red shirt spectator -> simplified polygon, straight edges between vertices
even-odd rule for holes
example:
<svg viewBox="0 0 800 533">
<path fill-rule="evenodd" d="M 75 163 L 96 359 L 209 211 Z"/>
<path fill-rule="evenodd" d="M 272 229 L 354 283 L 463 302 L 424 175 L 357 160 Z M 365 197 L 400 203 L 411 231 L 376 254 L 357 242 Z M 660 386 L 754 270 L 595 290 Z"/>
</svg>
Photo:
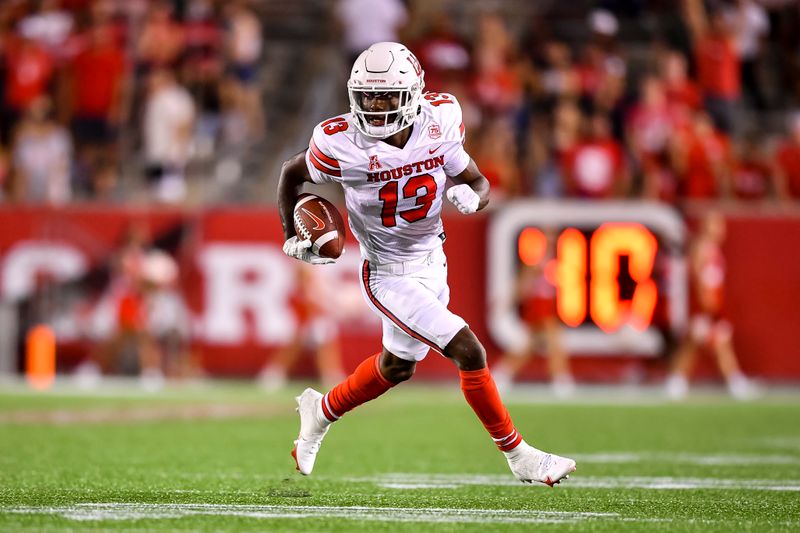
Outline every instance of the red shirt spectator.
<svg viewBox="0 0 800 533">
<path fill-rule="evenodd" d="M 6 60 L 7 68 L 5 94 L 7 106 L 16 111 L 23 111 L 35 100 L 46 92 L 48 85 L 52 78 L 53 72 L 53 62 L 41 46 L 30 40 L 24 39 L 15 46 L 10 47 Z"/>
<path fill-rule="evenodd" d="M 751 200 L 765 199 L 769 192 L 770 168 L 761 162 L 750 160 L 743 160 L 735 163 L 731 177 L 734 195 L 740 199 Z"/>
<path fill-rule="evenodd" d="M 731 100 L 738 99 L 741 90 L 740 75 L 740 62 L 735 45 L 731 39 L 721 36 L 708 35 L 698 40 L 695 49 L 695 58 L 697 66 L 697 75 L 700 86 L 704 94 Z"/>
<path fill-rule="evenodd" d="M 566 179 L 567 190 L 570 196 L 589 198 L 609 198 L 615 196 L 615 191 L 619 182 L 622 169 L 623 154 L 618 142 L 611 139 L 603 140 L 587 140 L 579 143 L 567 151 L 563 157 L 563 166 Z"/>
<path fill-rule="evenodd" d="M 72 68 L 74 83 L 73 90 L 74 114 L 79 117 L 108 118 L 115 103 L 125 69 L 125 56 L 117 46 L 110 28 L 101 27 L 93 29 L 92 46 L 77 56 L 72 63 Z"/>
<path fill-rule="evenodd" d="M 609 198 L 622 195 L 625 187 L 625 164 L 622 146 L 609 135 L 608 118 L 599 115 L 592 118 L 592 135 L 580 141 L 563 152 L 561 162 L 567 192 L 570 196 L 586 198 Z"/>
<path fill-rule="evenodd" d="M 734 196 L 744 200 L 757 200 L 767 198 L 770 193 L 772 175 L 772 171 L 767 163 L 759 147 L 759 139 L 753 138 L 748 138 L 740 145 L 739 154 L 733 165 L 731 176 L 731 185 Z"/>
<path fill-rule="evenodd" d="M 679 166 L 681 171 L 681 193 L 684 198 L 695 199 L 716 198 L 720 193 L 721 182 L 726 176 L 730 159 L 730 148 L 728 138 L 722 133 L 714 128 L 708 115 L 701 113 L 695 117 L 693 130 L 683 135 L 680 142 L 681 162 Z"/>
<path fill-rule="evenodd" d="M 448 86 L 454 83 L 463 82 L 471 66 L 471 55 L 468 47 L 457 35 L 453 26 L 452 17 L 446 16 L 446 12 L 433 19 L 433 26 L 429 34 L 424 36 L 413 48 L 417 57 L 425 67 L 425 75 L 426 85 L 430 87 L 436 87 L 438 91 L 449 92 Z"/>
<path fill-rule="evenodd" d="M 699 88 L 695 82 L 689 78 L 688 74 L 686 58 L 680 52 L 670 51 L 664 55 L 661 61 L 661 76 L 664 81 L 666 97 L 669 103 L 674 107 L 678 107 L 682 106 L 692 110 L 699 110 L 702 106 L 702 100 Z"/>
</svg>

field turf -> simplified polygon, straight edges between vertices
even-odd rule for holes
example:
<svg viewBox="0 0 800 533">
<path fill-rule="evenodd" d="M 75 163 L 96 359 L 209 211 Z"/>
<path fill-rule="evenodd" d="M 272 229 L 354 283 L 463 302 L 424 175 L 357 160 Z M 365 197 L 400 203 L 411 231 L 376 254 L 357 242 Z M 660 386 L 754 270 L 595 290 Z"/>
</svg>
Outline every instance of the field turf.
<svg viewBox="0 0 800 533">
<path fill-rule="evenodd" d="M 171 387 L 158 394 L 141 393 L 130 383 L 82 394 L 63 386 L 44 394 L 31 393 L 18 385 L 0 385 L 0 531 L 159 531 L 385 531 L 389 532 L 448 531 L 800 531 L 800 393 L 773 392 L 752 403 L 739 403 L 715 392 L 698 393 L 681 404 L 664 403 L 655 391 L 588 390 L 567 404 L 552 402 L 544 389 L 517 390 L 506 399 L 517 426 L 533 445 L 578 459 L 578 471 L 554 489 L 517 483 L 453 383 L 441 388 L 407 384 L 343 417 L 329 432 L 311 477 L 296 474 L 289 452 L 298 427 L 292 396 L 303 390 L 300 384 L 280 394 L 265 394 L 251 385 L 224 383 Z"/>
</svg>

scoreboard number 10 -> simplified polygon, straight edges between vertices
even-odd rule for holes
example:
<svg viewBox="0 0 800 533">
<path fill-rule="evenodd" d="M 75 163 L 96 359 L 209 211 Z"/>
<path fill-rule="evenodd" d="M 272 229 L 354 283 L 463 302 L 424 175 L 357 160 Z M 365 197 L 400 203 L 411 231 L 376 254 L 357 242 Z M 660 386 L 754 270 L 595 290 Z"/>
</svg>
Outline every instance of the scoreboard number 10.
<svg viewBox="0 0 800 533">
<path fill-rule="evenodd" d="M 583 354 L 657 354 L 663 347 L 663 337 L 653 323 L 655 310 L 663 298 L 669 300 L 669 326 L 680 327 L 685 323 L 687 293 L 685 268 L 681 257 L 674 255 L 674 250 L 681 250 L 685 235 L 685 228 L 679 215 L 670 208 L 658 204 L 618 202 L 603 204 L 527 201 L 516 203 L 496 214 L 491 223 L 489 247 L 489 296 L 491 300 L 489 322 L 494 339 L 501 347 L 510 348 L 526 333 L 513 297 L 517 274 L 521 265 L 538 263 L 548 245 L 546 232 L 552 240 L 554 270 L 548 279 L 556 287 L 556 307 L 558 318 L 564 327 L 564 340 L 568 350 Z M 671 242 L 672 256 L 659 247 L 665 242 Z M 670 263 L 667 269 L 657 269 L 656 262 L 662 260 Z"/>
</svg>

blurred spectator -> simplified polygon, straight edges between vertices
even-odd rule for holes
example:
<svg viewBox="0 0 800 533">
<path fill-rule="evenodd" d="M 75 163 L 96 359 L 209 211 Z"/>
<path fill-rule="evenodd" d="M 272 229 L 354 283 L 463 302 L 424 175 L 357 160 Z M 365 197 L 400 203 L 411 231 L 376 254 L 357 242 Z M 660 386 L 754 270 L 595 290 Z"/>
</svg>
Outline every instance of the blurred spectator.
<svg viewBox="0 0 800 533">
<path fill-rule="evenodd" d="M 52 104 L 48 97 L 40 96 L 31 103 L 23 119 L 18 125 L 14 135 L 13 158 L 15 181 L 15 195 L 24 202 L 35 203 L 62 204 L 70 200 L 72 195 L 71 174 L 72 142 L 68 132 L 52 119 Z"/>
<path fill-rule="evenodd" d="M 5 98 L 4 105 L 3 127 L 6 135 L 12 130 L 14 125 L 24 112 L 36 100 L 46 94 L 53 76 L 54 66 L 52 60 L 39 43 L 22 34 L 18 39 L 13 40 L 6 46 L 6 75 L 4 91 Z"/>
<path fill-rule="evenodd" d="M 190 154 L 192 135 L 196 113 L 195 105 L 188 91 L 177 82 L 173 73 L 168 70 L 160 69 L 153 72 L 149 78 L 149 89 L 143 117 L 144 152 L 147 163 L 147 177 L 153 188 L 153 197 L 164 202 L 179 202 L 185 198 L 187 191 L 184 173 Z"/>
<path fill-rule="evenodd" d="M 614 111 L 623 95 L 627 73 L 627 67 L 625 62 L 618 52 L 616 42 L 616 34 L 618 30 L 618 21 L 612 13 L 604 9 L 594 9 L 589 16 L 589 25 L 592 32 L 592 38 L 584 47 L 582 60 L 578 67 L 582 95 L 585 100 L 587 109 L 604 111 L 610 113 Z M 617 126 L 614 131 L 622 131 Z"/>
<path fill-rule="evenodd" d="M 800 113 L 796 113 L 788 120 L 788 136 L 777 149 L 774 159 L 773 171 L 776 177 L 776 185 L 779 198 L 783 200 L 800 200 Z"/>
<path fill-rule="evenodd" d="M 734 197 L 743 200 L 764 200 L 769 198 L 773 191 L 773 174 L 761 145 L 760 139 L 754 135 L 748 135 L 739 143 L 731 174 L 731 186 Z"/>
<path fill-rule="evenodd" d="M 466 80 L 472 66 L 471 54 L 469 44 L 458 35 L 453 22 L 453 17 L 443 11 L 430 17 L 431 26 L 421 39 L 410 46 L 425 69 L 425 83 L 428 88 L 441 92 L 453 92 L 452 85 L 461 86 Z"/>
<path fill-rule="evenodd" d="M 98 161 L 90 183 L 90 192 L 93 199 L 99 202 L 116 202 L 125 199 L 120 197 L 121 191 L 119 185 L 120 179 L 119 174 L 118 163 L 114 160 L 107 159 L 103 158 Z"/>
<path fill-rule="evenodd" d="M 514 130 L 508 120 L 497 118 L 490 121 L 481 128 L 476 149 L 473 153 L 473 157 L 484 175 L 490 181 L 492 198 L 498 200 L 513 198 L 521 193 L 521 186 Z"/>
<path fill-rule="evenodd" d="M 183 30 L 179 23 L 173 20 L 172 8 L 166 2 L 158 1 L 152 5 L 136 42 L 136 50 L 137 68 L 139 75 L 143 76 L 154 69 L 175 67 L 185 45 Z"/>
<path fill-rule="evenodd" d="M 154 338 L 147 327 L 149 320 L 148 299 L 154 288 L 164 281 L 170 283 L 177 275 L 174 265 L 172 269 L 153 264 L 152 254 L 161 254 L 150 249 L 150 234 L 144 223 L 134 221 L 125 229 L 120 246 L 112 262 L 112 277 L 109 290 L 116 305 L 116 319 L 113 331 L 109 337 L 97 345 L 89 360 L 76 369 L 77 378 L 87 380 L 96 376 L 98 366 L 105 372 L 124 372 L 133 368 L 140 374 L 143 387 L 150 390 L 160 389 L 163 384 L 162 355 Z M 133 362 L 126 356 L 133 350 Z"/>
<path fill-rule="evenodd" d="M 766 9 L 755 0 L 737 0 L 737 6 L 731 14 L 733 19 L 731 22 L 736 29 L 736 43 L 741 61 L 741 71 L 742 87 L 756 109 L 762 111 L 766 109 L 766 102 L 761 82 L 759 69 L 762 53 L 762 41 L 769 32 L 770 27 L 768 15 Z"/>
<path fill-rule="evenodd" d="M 567 194 L 571 197 L 601 199 L 627 196 L 629 188 L 629 177 L 624 153 L 621 144 L 611 136 L 610 123 L 608 117 L 599 112 L 584 120 L 584 132 L 579 142 L 562 153 L 561 165 Z"/>
<path fill-rule="evenodd" d="M 57 61 L 64 57 L 64 47 L 74 27 L 74 21 L 71 13 L 61 9 L 61 0 L 42 0 L 38 11 L 27 16 L 19 22 L 20 33 L 37 42 L 48 52 L 53 59 Z"/>
<path fill-rule="evenodd" d="M 325 279 L 324 270 L 311 267 L 303 263 L 298 263 L 296 272 L 297 276 L 296 290 L 292 303 L 298 323 L 295 334 L 291 341 L 274 355 L 261 371 L 259 375 L 260 384 L 267 390 L 276 390 L 285 386 L 290 371 L 304 350 L 313 352 L 320 379 L 323 384 L 327 386 L 337 383 L 344 377 L 339 342 L 339 331 L 334 311 L 322 304 L 333 300 L 324 296 L 331 284 Z"/>
<path fill-rule="evenodd" d="M 647 76 L 641 81 L 639 100 L 631 107 L 626 122 L 626 139 L 636 170 L 643 178 L 643 197 L 651 199 L 659 199 L 665 201 L 674 201 L 676 193 L 675 177 L 670 167 L 669 152 L 670 142 L 675 130 L 674 107 L 668 102 L 663 82 L 657 76 Z"/>
<path fill-rule="evenodd" d="M 502 18 L 498 14 L 486 13 L 480 16 L 475 56 L 475 70 L 472 89 L 474 93 L 476 103 L 488 117 L 500 115 L 508 116 L 519 110 L 522 102 L 521 82 L 515 65 L 516 52 L 512 38 Z"/>
<path fill-rule="evenodd" d="M 581 84 L 580 75 L 574 64 L 570 48 L 564 42 L 552 40 L 545 43 L 541 64 L 538 68 L 538 92 L 546 103 L 545 108 L 551 107 L 547 103 L 553 104 L 561 98 L 579 96 Z"/>
<path fill-rule="evenodd" d="M 81 169 L 89 176 L 81 180 L 86 184 L 92 180 L 100 158 L 112 158 L 116 151 L 112 149 L 126 104 L 123 100 L 126 90 L 126 59 L 115 40 L 112 28 L 109 24 L 98 24 L 89 29 L 89 41 L 87 49 L 80 53 L 71 63 L 68 75 L 69 92 L 71 103 L 71 124 Z"/>
<path fill-rule="evenodd" d="M 728 134 L 732 133 L 734 126 L 734 116 L 741 91 L 740 56 L 735 42 L 736 33 L 723 9 L 718 6 L 707 13 L 702 0 L 684 0 L 686 20 L 692 34 L 698 80 L 703 94 L 705 108 L 711 116 L 717 128 Z"/>
<path fill-rule="evenodd" d="M 558 102 L 552 114 L 552 126 L 544 127 L 537 127 L 534 123 L 532 141 L 531 145 L 535 160 L 536 191 L 538 195 L 546 197 L 557 197 L 564 194 L 563 161 L 565 155 L 573 150 L 579 141 L 584 119 L 579 107 L 574 100 L 566 98 Z"/>
<path fill-rule="evenodd" d="M 248 120 L 249 136 L 257 139 L 262 137 L 264 133 L 264 121 L 263 110 L 257 83 L 258 61 L 262 51 L 262 33 L 260 21 L 250 9 L 246 0 L 235 0 L 226 4 L 226 12 L 228 28 L 227 37 L 227 45 L 229 68 L 232 79 L 238 84 L 238 92 Z"/>
<path fill-rule="evenodd" d="M 660 75 L 665 84 L 667 100 L 673 105 L 675 110 L 679 110 L 683 107 L 688 110 L 700 110 L 702 106 L 702 98 L 699 86 L 688 75 L 687 61 L 684 55 L 678 51 L 670 50 L 661 55 L 659 62 L 660 66 Z"/>
<path fill-rule="evenodd" d="M 520 307 L 521 318 L 526 328 L 526 334 L 521 343 L 501 358 L 492 368 L 492 373 L 498 388 L 501 392 L 509 390 L 514 379 L 537 350 L 547 358 L 548 371 L 555 396 L 559 399 L 573 395 L 575 385 L 570 371 L 568 357 L 561 339 L 561 326 L 557 318 L 556 301 L 556 276 L 557 262 L 555 258 L 556 241 L 554 232 L 539 233 L 541 244 L 539 250 L 529 250 L 530 257 L 526 257 L 527 263 L 522 265 L 518 275 L 514 293 L 515 303 Z"/>
<path fill-rule="evenodd" d="M 221 98 L 220 94 L 224 61 L 223 52 L 223 31 L 211 0 L 192 0 L 188 8 L 187 19 L 185 23 L 186 47 L 181 72 L 181 77 L 187 89 L 192 95 L 198 107 L 198 116 L 196 136 L 198 156 L 204 158 L 211 157 L 215 150 L 220 127 Z"/>
<path fill-rule="evenodd" d="M 678 177 L 680 196 L 685 199 L 711 199 L 728 195 L 731 164 L 731 152 L 729 138 L 721 131 L 715 128 L 710 116 L 704 112 L 697 112 L 693 117 L 691 127 L 676 136 L 673 151 L 673 164 Z"/>
<path fill-rule="evenodd" d="M 335 6 L 335 14 L 343 30 L 344 50 L 346 54 L 348 68 L 352 66 L 359 54 L 374 43 L 387 41 L 396 42 L 400 41 L 399 33 L 408 21 L 408 13 L 405 3 L 401 0 L 338 0 Z"/>
<path fill-rule="evenodd" d="M 221 110 L 220 123 L 220 140 L 221 148 L 228 151 L 240 152 L 242 147 L 246 145 L 249 134 L 249 124 L 246 107 L 242 93 L 241 86 L 230 79 L 225 79 L 220 86 L 220 106 Z"/>
<path fill-rule="evenodd" d="M 147 253 L 144 259 L 142 274 L 148 286 L 146 295 L 147 319 L 145 326 L 157 346 L 162 362 L 162 370 L 167 377 L 193 377 L 199 375 L 199 367 L 193 356 L 190 345 L 191 319 L 186 303 L 176 286 L 179 276 L 178 263 L 168 254 L 159 250 L 152 250 Z"/>
<path fill-rule="evenodd" d="M 671 371 L 666 383 L 667 393 L 672 399 L 681 399 L 687 394 L 689 379 L 700 349 L 706 348 L 711 351 L 731 394 L 738 399 L 751 399 L 755 392 L 749 381 L 741 371 L 733 349 L 732 324 L 724 317 L 724 295 L 726 272 L 725 258 L 721 247 L 726 235 L 726 223 L 720 212 L 710 211 L 701 222 L 701 228 L 691 246 L 689 257 L 689 270 L 694 310 L 688 331 L 673 360 Z"/>
</svg>

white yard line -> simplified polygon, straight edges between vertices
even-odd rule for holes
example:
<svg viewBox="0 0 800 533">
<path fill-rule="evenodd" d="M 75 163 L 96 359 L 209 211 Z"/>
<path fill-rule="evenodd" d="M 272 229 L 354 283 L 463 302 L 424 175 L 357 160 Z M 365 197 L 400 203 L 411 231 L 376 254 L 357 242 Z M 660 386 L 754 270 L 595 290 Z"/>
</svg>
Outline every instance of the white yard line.
<svg viewBox="0 0 800 533">
<path fill-rule="evenodd" d="M 616 513 L 505 510 L 499 509 L 402 508 L 394 507 L 338 506 L 299 506 L 199 504 L 148 504 L 126 503 L 88 503 L 57 507 L 35 507 L 31 506 L 0 509 L 0 513 L 54 515 L 77 521 L 135 520 L 146 519 L 177 519 L 190 516 L 227 516 L 262 519 L 327 519 L 332 518 L 386 522 L 469 523 L 546 523 L 560 524 L 603 519 L 617 520 L 622 518 Z"/>
<path fill-rule="evenodd" d="M 148 422 L 168 420 L 199 420 L 273 416 L 287 412 L 280 406 L 261 404 L 193 404 L 189 405 L 159 405 L 85 409 L 39 410 L 14 411 L 0 414 L 0 424 L 10 423 L 15 424 L 46 424 L 59 425 Z"/>
<path fill-rule="evenodd" d="M 732 479 L 726 479 L 699 477 L 635 476 L 608 477 L 600 476 L 584 476 L 576 474 L 559 486 L 559 491 L 567 488 L 612 489 L 684 490 L 713 489 L 788 492 L 800 492 L 800 480 Z M 508 475 L 440 474 L 416 474 L 394 473 L 379 476 L 367 477 L 350 477 L 347 481 L 373 484 L 383 488 L 403 490 L 422 489 L 455 489 L 465 486 L 477 485 L 488 486 L 519 486 L 519 482 Z"/>
</svg>

